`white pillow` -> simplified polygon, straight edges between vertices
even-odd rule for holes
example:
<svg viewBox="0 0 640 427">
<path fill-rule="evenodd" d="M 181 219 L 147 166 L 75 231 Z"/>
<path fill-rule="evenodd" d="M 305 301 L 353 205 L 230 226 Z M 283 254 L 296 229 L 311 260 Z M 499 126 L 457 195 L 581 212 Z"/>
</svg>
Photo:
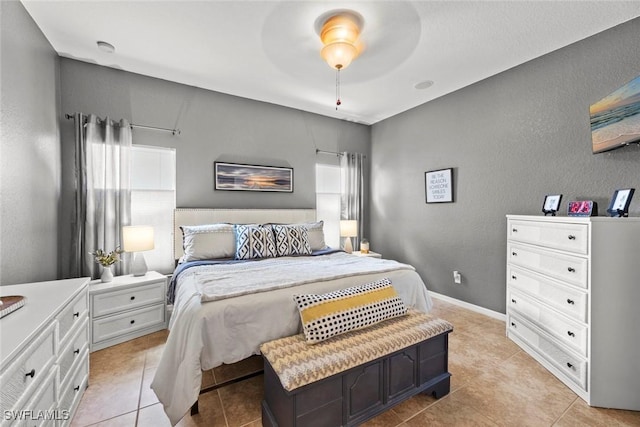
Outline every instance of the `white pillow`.
<svg viewBox="0 0 640 427">
<path fill-rule="evenodd" d="M 224 223 L 190 226 L 181 226 L 183 237 L 183 244 L 184 254 L 180 262 L 185 262 L 199 260 L 225 258 L 233 258 L 235 254 L 235 235 L 233 225 Z"/>
<path fill-rule="evenodd" d="M 327 247 L 325 240 L 323 228 L 324 223 L 321 219 L 321 221 L 306 223 L 302 224 L 307 228 L 308 240 L 312 251 L 326 249 Z"/>
</svg>

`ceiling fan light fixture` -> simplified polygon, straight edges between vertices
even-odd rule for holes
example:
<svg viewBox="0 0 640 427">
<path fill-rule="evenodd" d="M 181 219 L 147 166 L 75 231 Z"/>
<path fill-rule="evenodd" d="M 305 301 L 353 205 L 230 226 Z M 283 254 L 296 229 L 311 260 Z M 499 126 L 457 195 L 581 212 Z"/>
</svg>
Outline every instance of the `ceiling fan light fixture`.
<svg viewBox="0 0 640 427">
<path fill-rule="evenodd" d="M 322 25 L 320 32 L 320 38 L 324 46 L 321 52 L 321 56 L 332 68 L 340 70 L 345 69 L 359 53 L 358 39 L 361 31 L 361 19 L 353 13 L 346 11 L 342 11 L 328 17 Z"/>
</svg>

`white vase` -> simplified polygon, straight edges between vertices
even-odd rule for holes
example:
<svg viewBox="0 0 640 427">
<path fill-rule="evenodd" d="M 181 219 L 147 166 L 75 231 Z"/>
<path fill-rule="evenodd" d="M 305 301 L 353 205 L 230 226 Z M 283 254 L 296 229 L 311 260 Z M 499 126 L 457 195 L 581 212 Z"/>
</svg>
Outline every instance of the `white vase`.
<svg viewBox="0 0 640 427">
<path fill-rule="evenodd" d="M 114 279 L 113 278 L 112 266 L 103 266 L 102 269 L 101 277 L 101 282 L 110 282 Z"/>
</svg>

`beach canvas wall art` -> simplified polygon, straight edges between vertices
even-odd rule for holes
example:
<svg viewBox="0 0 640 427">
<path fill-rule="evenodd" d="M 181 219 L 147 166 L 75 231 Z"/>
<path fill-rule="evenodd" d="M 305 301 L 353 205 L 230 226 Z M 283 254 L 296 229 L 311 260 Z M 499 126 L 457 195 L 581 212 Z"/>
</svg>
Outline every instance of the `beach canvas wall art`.
<svg viewBox="0 0 640 427">
<path fill-rule="evenodd" d="M 598 153 L 616 148 L 627 144 L 640 142 L 640 75 L 628 83 L 604 98 L 590 106 L 590 111 L 593 153 Z"/>
<path fill-rule="evenodd" d="M 272 192 L 293 192 L 293 168 L 239 164 L 214 162 L 214 170 L 215 190 L 263 191 Z"/>
</svg>

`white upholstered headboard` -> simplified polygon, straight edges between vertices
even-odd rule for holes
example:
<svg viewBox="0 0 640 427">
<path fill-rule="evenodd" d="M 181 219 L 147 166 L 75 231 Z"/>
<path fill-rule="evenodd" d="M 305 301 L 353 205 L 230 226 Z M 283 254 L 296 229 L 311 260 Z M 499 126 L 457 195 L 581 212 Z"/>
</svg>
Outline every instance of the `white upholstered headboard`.
<svg viewBox="0 0 640 427">
<path fill-rule="evenodd" d="M 299 223 L 316 221 L 316 209 L 223 209 L 201 208 L 178 208 L 174 210 L 174 226 L 173 230 L 174 236 L 174 259 L 178 259 L 183 255 L 182 238 L 182 232 L 179 226 L 186 225 L 200 225 L 218 223 L 237 223 L 241 224 L 252 223 Z"/>
</svg>

